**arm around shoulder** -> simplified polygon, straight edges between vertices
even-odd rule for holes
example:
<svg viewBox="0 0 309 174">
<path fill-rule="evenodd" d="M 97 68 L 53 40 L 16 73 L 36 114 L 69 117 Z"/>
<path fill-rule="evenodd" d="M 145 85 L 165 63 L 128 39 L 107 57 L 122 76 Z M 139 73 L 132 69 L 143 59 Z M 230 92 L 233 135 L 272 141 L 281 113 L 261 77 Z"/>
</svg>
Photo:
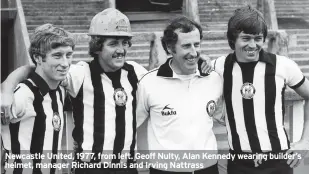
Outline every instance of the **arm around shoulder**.
<svg viewBox="0 0 309 174">
<path fill-rule="evenodd" d="M 73 65 L 71 65 L 68 73 L 65 80 L 64 80 L 61 84 L 68 92 L 72 97 L 76 97 L 81 87 L 84 82 L 86 71 L 86 67 L 90 66 L 85 62 L 78 62 L 77 64 Z"/>
<path fill-rule="evenodd" d="M 127 63 L 133 66 L 138 79 L 139 80 L 148 72 L 143 66 L 133 61 L 127 61 Z"/>
<path fill-rule="evenodd" d="M 14 101 L 10 108 L 11 119 L 10 122 L 14 123 L 36 115 L 33 104 L 34 99 L 34 95 L 30 89 L 26 85 L 21 83 L 22 84 L 19 84 L 15 90 L 14 95 Z"/>
<path fill-rule="evenodd" d="M 1 85 L 2 94 L 4 90 L 4 92 L 9 92 L 9 91 L 13 92 L 17 85 L 28 77 L 31 72 L 35 70 L 35 66 L 33 65 L 25 65 L 18 68 L 11 73 L 9 75 L 6 79 Z"/>
<path fill-rule="evenodd" d="M 5 117 L 1 118 L 4 124 L 7 124 L 10 118 L 10 108 L 12 105 L 14 101 L 14 97 L 13 96 L 14 90 L 19 83 L 27 78 L 32 71 L 34 71 L 35 67 L 35 66 L 26 65 L 18 68 L 9 75 L 6 79 L 1 85 L 1 111 L 4 112 L 4 116 Z"/>
</svg>

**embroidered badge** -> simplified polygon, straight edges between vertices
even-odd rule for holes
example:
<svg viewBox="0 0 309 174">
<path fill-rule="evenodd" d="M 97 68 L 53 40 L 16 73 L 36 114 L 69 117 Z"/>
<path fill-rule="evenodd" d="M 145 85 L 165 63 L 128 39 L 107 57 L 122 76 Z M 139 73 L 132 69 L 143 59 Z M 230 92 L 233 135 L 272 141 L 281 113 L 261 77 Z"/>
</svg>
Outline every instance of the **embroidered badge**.
<svg viewBox="0 0 309 174">
<path fill-rule="evenodd" d="M 52 124 L 55 131 L 60 131 L 61 127 L 61 120 L 60 116 L 58 112 L 54 112 L 52 120 Z"/>
<path fill-rule="evenodd" d="M 243 98 L 248 99 L 252 99 L 254 96 L 255 94 L 255 90 L 256 92 L 255 88 L 252 83 L 244 83 L 242 86 L 240 91 Z"/>
<path fill-rule="evenodd" d="M 128 97 L 126 93 L 123 88 L 117 88 L 114 92 L 113 98 L 114 97 L 115 104 L 119 106 L 123 106 L 126 105 L 127 99 Z"/>
<path fill-rule="evenodd" d="M 213 117 L 214 114 L 216 109 L 216 105 L 215 101 L 212 100 L 208 102 L 206 106 L 206 110 L 207 112 L 210 117 Z"/>
</svg>

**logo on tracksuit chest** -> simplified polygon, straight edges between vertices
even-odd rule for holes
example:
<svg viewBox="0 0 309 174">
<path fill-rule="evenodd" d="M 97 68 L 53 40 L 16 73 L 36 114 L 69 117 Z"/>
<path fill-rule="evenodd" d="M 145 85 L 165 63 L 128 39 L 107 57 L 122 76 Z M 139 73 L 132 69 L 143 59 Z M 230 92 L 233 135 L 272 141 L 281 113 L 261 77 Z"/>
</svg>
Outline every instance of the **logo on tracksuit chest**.
<svg viewBox="0 0 309 174">
<path fill-rule="evenodd" d="M 167 116 L 176 115 L 177 114 L 175 110 L 173 109 L 175 108 L 172 108 L 168 105 L 170 104 L 167 105 L 163 108 L 161 112 L 162 116 Z"/>
</svg>

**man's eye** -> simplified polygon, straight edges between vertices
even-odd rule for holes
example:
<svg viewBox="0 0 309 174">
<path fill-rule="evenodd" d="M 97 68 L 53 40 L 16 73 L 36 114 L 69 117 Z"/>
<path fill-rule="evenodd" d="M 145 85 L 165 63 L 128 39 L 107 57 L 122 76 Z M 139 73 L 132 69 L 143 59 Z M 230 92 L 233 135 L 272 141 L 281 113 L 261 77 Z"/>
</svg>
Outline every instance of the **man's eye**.
<svg viewBox="0 0 309 174">
<path fill-rule="evenodd" d="M 129 42 L 127 41 L 123 41 L 123 46 L 128 46 L 129 44 Z"/>
<path fill-rule="evenodd" d="M 249 41 L 251 39 L 247 37 L 243 37 L 242 40 L 245 41 Z"/>
<path fill-rule="evenodd" d="M 196 47 L 200 47 L 200 43 L 195 43 L 194 46 Z"/>
<path fill-rule="evenodd" d="M 56 59 L 60 59 L 61 57 L 61 55 L 54 55 L 52 56 Z"/>
<path fill-rule="evenodd" d="M 262 37 L 257 37 L 259 38 L 255 38 L 255 41 L 261 41 L 262 39 Z"/>
<path fill-rule="evenodd" d="M 190 44 L 186 44 L 186 45 L 181 46 L 184 48 L 190 48 L 192 46 Z"/>
<path fill-rule="evenodd" d="M 66 55 L 67 58 L 70 58 L 74 55 L 71 53 Z"/>
<path fill-rule="evenodd" d="M 119 44 L 116 42 L 112 42 L 108 44 L 111 46 L 117 46 Z"/>
</svg>

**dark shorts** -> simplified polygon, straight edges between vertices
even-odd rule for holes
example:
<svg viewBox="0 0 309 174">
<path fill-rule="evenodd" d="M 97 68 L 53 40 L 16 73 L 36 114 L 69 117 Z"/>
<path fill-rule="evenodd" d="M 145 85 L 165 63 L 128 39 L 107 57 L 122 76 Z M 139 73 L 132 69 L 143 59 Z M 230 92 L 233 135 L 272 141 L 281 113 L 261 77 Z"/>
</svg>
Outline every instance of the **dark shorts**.
<svg viewBox="0 0 309 174">
<path fill-rule="evenodd" d="M 241 159 L 235 158 L 235 160 L 230 159 L 228 160 L 227 171 L 228 174 L 293 174 L 293 169 L 289 167 L 289 166 L 286 159 L 268 159 L 267 161 L 263 160 L 261 165 L 260 163 L 258 167 L 255 167 L 255 163 L 254 160 L 250 159 Z"/>
<path fill-rule="evenodd" d="M 150 168 L 150 174 L 174 174 L 172 173 L 181 174 L 219 174 L 218 170 L 218 166 L 216 163 L 215 165 L 202 169 L 194 171 L 195 172 L 179 172 L 165 171 L 152 168 Z"/>
</svg>

